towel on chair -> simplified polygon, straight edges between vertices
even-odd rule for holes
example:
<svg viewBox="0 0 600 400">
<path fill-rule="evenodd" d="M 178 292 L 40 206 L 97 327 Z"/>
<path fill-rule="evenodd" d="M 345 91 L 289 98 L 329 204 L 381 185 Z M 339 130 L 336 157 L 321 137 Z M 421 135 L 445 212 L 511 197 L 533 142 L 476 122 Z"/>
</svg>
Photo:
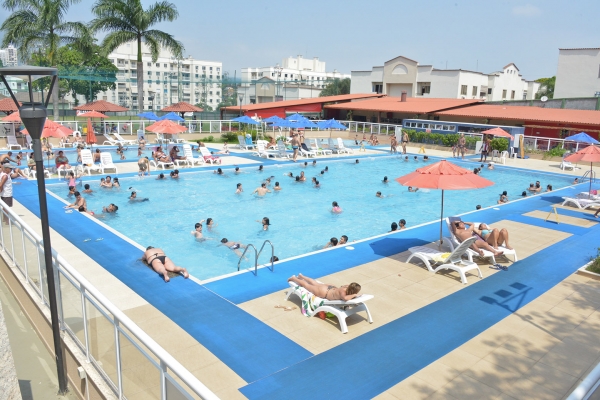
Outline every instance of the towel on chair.
<svg viewBox="0 0 600 400">
<path fill-rule="evenodd" d="M 301 310 L 303 315 L 309 317 L 313 316 L 317 308 L 323 305 L 325 300 L 316 296 L 312 293 L 306 289 L 298 285 L 294 287 L 294 291 L 298 294 L 301 299 Z"/>
</svg>

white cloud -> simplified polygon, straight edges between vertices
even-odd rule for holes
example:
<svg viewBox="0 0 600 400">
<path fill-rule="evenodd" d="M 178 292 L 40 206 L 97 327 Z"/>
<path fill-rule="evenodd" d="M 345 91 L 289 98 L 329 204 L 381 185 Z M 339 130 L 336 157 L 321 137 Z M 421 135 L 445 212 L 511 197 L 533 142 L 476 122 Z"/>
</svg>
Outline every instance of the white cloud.
<svg viewBox="0 0 600 400">
<path fill-rule="evenodd" d="M 513 7 L 512 12 L 514 15 L 521 16 L 529 17 L 536 16 L 541 14 L 541 10 L 537 7 L 530 4 L 525 4 L 527 5 Z"/>
</svg>

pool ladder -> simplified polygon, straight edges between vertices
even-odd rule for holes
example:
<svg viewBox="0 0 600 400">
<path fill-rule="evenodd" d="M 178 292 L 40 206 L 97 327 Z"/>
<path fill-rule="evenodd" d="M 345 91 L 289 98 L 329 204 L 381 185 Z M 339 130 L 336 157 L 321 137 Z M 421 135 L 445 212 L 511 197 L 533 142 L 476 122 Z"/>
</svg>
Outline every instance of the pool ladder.
<svg viewBox="0 0 600 400">
<path fill-rule="evenodd" d="M 247 251 L 251 248 L 255 251 L 254 262 L 254 270 L 253 272 L 256 277 L 257 275 L 258 259 L 264 248 L 267 243 L 271 246 L 271 256 L 270 261 L 271 265 L 270 267 L 266 264 L 267 268 L 269 268 L 273 273 L 274 269 L 274 260 L 273 262 L 274 254 L 274 246 L 269 240 L 265 240 L 262 245 L 258 252 L 253 244 L 248 244 L 239 259 L 237 267 L 238 271 L 240 271 L 240 265 Z"/>
<path fill-rule="evenodd" d="M 589 170 L 585 172 L 581 179 L 582 182 L 587 178 L 589 177 L 592 183 L 596 181 L 596 175 L 594 170 Z"/>
</svg>

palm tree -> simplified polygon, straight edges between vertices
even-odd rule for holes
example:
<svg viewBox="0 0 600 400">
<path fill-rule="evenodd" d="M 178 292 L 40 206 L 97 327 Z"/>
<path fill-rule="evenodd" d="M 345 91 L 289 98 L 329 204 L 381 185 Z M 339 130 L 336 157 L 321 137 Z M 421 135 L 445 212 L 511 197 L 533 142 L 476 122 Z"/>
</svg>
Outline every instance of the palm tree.
<svg viewBox="0 0 600 400">
<path fill-rule="evenodd" d="M 75 43 L 79 37 L 85 36 L 84 32 L 85 26 L 78 22 L 68 22 L 64 20 L 69 7 L 73 4 L 81 2 L 79 0 L 4 0 L 1 4 L 6 9 L 13 12 L 0 26 L 0 31 L 4 32 L 2 47 L 12 44 L 17 47 L 23 60 L 29 61 L 34 53 L 41 54 L 51 66 L 56 67 L 56 61 L 57 51 L 61 44 Z M 58 119 L 59 115 L 58 102 L 58 79 L 53 91 L 54 120 Z"/>
<path fill-rule="evenodd" d="M 122 44 L 133 41 L 137 41 L 137 70 L 138 106 L 139 112 L 143 111 L 144 81 L 142 55 L 142 42 L 146 43 L 150 50 L 153 63 L 157 60 L 161 47 L 168 48 L 177 58 L 181 57 L 184 46 L 171 35 L 159 30 L 149 29 L 154 25 L 165 20 L 172 21 L 179 17 L 175 5 L 166 1 L 157 2 L 144 11 L 140 0 L 98 0 L 93 7 L 92 10 L 96 17 L 92 22 L 92 30 L 103 30 L 109 32 L 102 42 L 101 46 L 106 54 L 113 51 Z"/>
</svg>

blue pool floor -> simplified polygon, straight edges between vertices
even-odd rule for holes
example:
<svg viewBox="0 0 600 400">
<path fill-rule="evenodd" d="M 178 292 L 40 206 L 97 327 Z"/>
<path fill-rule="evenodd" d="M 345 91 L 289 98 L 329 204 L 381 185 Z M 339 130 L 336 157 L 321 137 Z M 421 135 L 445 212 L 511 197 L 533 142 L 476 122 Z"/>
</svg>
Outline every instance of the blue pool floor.
<svg viewBox="0 0 600 400">
<path fill-rule="evenodd" d="M 300 271 L 308 275 L 323 276 L 405 251 L 410 247 L 434 241 L 439 234 L 439 225 L 431 224 L 354 244 L 352 253 L 342 249 L 314 254 L 276 265 L 275 271 L 261 270 L 257 276 L 247 273 L 201 285 L 189 280 L 176 279 L 167 285 L 139 263 L 140 249 L 78 213 L 65 214 L 60 201 L 50 196 L 48 200 L 51 226 L 59 233 L 187 332 L 249 384 L 239 390 L 248 398 L 329 398 L 335 395 L 355 399 L 370 398 L 383 392 L 527 304 L 566 278 L 595 254 L 600 225 L 584 228 L 563 224 L 554 224 L 522 215 L 531 210 L 551 211 L 551 205 L 561 201 L 557 192 L 506 204 L 499 210 L 487 209 L 477 212 L 476 219 L 492 223 L 505 219 L 567 232 L 572 236 L 513 264 L 507 273 L 495 274 L 456 293 L 322 353 L 315 355 L 235 305 L 287 288 L 286 278 Z M 24 182 L 15 193 L 16 200 L 38 216 L 37 189 L 33 182 Z M 344 385 L 332 384 L 332 378 L 347 377 L 349 364 L 360 365 L 360 373 L 344 380 Z M 420 340 L 423 332 L 445 332 L 441 339 L 434 342 Z M 497 294 L 501 289 L 518 295 L 513 302 L 506 302 Z M 88 237 L 104 237 L 102 242 L 81 242 L 82 229 Z M 594 219 L 589 214 L 559 210 L 563 214 Z M 561 195 L 573 195 L 580 190 L 574 188 L 562 189 Z M 570 254 L 556 263 L 556 254 Z M 456 312 L 469 307 L 469 313 Z M 179 304 L 189 305 L 183 310 Z"/>
</svg>

